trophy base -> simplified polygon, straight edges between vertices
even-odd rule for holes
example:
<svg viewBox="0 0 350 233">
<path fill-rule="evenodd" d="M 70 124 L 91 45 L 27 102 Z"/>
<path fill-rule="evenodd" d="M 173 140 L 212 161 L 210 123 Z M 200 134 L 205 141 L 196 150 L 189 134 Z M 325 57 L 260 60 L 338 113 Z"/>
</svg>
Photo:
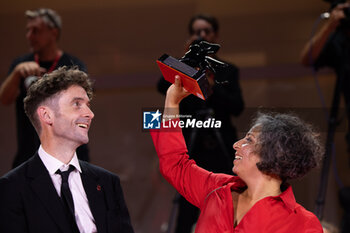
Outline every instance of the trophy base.
<svg viewBox="0 0 350 233">
<path fill-rule="evenodd" d="M 166 80 L 172 83 L 176 82 L 175 81 L 175 75 L 179 75 L 181 78 L 182 84 L 187 91 L 196 96 L 204 100 L 205 100 L 212 94 L 212 90 L 206 77 L 205 70 L 197 70 L 190 66 L 178 60 L 177 59 L 166 54 L 164 54 L 156 61 L 165 79 Z"/>
</svg>

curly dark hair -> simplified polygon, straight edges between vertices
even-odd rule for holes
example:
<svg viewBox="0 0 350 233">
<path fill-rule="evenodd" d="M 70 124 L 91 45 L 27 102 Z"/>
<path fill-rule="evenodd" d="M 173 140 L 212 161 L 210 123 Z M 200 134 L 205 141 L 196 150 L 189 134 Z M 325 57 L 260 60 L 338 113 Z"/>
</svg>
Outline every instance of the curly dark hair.
<svg viewBox="0 0 350 233">
<path fill-rule="evenodd" d="M 38 117 L 36 113 L 37 108 L 45 101 L 62 91 L 66 90 L 73 85 L 77 85 L 83 87 L 91 101 L 93 94 L 92 83 L 85 72 L 81 71 L 76 67 L 69 68 L 65 66 L 63 66 L 52 72 L 45 75 L 30 86 L 27 92 L 27 95 L 24 100 L 24 109 L 26 114 L 39 134 L 41 130 L 40 123 Z"/>
<path fill-rule="evenodd" d="M 300 178 L 313 168 L 318 166 L 324 154 L 319 140 L 319 136 L 310 125 L 304 122 L 298 117 L 291 114 L 269 113 L 259 113 L 252 123 L 253 127 L 258 127 L 259 132 L 257 150 L 262 160 L 256 164 L 259 170 L 266 174 L 275 175 L 279 176 L 284 181 L 288 179 Z"/>
</svg>

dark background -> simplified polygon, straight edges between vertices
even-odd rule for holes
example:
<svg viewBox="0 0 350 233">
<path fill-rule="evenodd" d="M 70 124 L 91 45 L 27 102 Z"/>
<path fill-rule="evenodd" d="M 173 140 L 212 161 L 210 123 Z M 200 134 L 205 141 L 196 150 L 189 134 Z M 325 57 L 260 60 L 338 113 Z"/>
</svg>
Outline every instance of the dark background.
<svg viewBox="0 0 350 233">
<path fill-rule="evenodd" d="M 164 97 L 156 92 L 155 86 L 160 74 L 155 61 L 164 52 L 176 57 L 184 54 L 184 44 L 187 38 L 187 23 L 193 14 L 202 12 L 215 15 L 220 22 L 220 43 L 222 48 L 218 55 L 223 59 L 236 64 L 241 68 L 241 85 L 247 109 L 240 118 L 234 120 L 239 130 L 240 136 L 244 135 L 247 125 L 257 107 L 290 107 L 302 112 L 315 111 L 320 113 L 308 120 L 316 123 L 324 134 L 326 128 L 319 98 L 311 70 L 299 66 L 299 53 L 310 36 L 314 23 L 319 14 L 327 10 L 328 5 L 320 0 L 307 0 L 286 1 L 268 0 L 264 1 L 254 0 L 250 1 L 236 0 L 205 1 L 185 0 L 172 1 L 152 0 L 145 1 L 139 0 L 117 1 L 113 0 L 97 1 L 93 0 L 57 1 L 31 0 L 33 1 L 15 0 L 0 3 L 0 83 L 7 75 L 9 66 L 13 58 L 28 51 L 25 36 L 25 10 L 40 7 L 49 7 L 55 9 L 63 17 L 63 27 L 60 45 L 64 50 L 82 59 L 87 65 L 91 77 L 95 79 L 96 95 L 92 105 L 95 117 L 90 133 L 90 145 L 92 162 L 120 175 L 135 230 L 139 233 L 163 232 L 166 227 L 174 191 L 159 174 L 158 163 L 151 139 L 148 133 L 142 131 L 142 109 L 149 107 L 163 107 Z M 16 147 L 14 105 L 8 107 L 0 106 L 0 176 L 10 170 Z M 313 210 L 319 181 L 319 170 L 315 170 L 306 177 L 293 183 L 296 200 L 310 210 Z M 329 179 L 328 195 L 325 210 L 325 220 L 338 225 L 342 212 L 337 199 L 338 187 L 332 173 Z M 345 131 L 343 126 L 338 129 L 336 136 L 337 167 L 342 181 L 349 186 L 350 181 L 348 161 L 344 139 Z M 335 78 L 332 72 L 324 71 L 318 76 L 328 107 L 331 101 Z"/>
</svg>

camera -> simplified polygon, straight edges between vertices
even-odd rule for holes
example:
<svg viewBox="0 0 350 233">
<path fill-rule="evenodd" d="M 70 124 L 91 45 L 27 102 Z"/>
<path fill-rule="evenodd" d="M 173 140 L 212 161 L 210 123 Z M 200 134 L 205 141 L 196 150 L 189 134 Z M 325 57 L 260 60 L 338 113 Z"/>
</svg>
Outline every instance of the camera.
<svg viewBox="0 0 350 233">
<path fill-rule="evenodd" d="M 25 78 L 24 83 L 25 88 L 27 89 L 35 82 L 39 79 L 37 76 L 27 76 L 29 77 Z"/>
<path fill-rule="evenodd" d="M 344 27 L 350 27 L 350 7 L 346 7 L 348 8 L 344 8 L 343 11 L 346 17 L 343 20 L 342 18 L 341 25 L 339 26 Z M 338 5 L 346 2 L 346 0 L 323 0 L 330 3 L 331 4 L 330 11 L 332 10 Z"/>
</svg>

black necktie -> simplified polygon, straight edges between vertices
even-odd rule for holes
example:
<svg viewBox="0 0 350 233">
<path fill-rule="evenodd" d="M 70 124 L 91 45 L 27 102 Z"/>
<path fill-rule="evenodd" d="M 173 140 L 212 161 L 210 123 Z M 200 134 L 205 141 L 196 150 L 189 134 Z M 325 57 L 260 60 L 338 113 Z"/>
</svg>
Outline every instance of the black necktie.
<svg viewBox="0 0 350 233">
<path fill-rule="evenodd" d="M 78 228 L 76 224 L 75 217 L 74 204 L 71 192 L 69 187 L 68 180 L 69 175 L 75 168 L 74 166 L 70 165 L 68 170 L 66 171 L 61 171 L 59 168 L 55 173 L 61 175 L 62 180 L 61 187 L 61 198 L 68 214 L 69 221 L 72 227 L 74 233 L 75 232 L 79 232 Z"/>
</svg>

